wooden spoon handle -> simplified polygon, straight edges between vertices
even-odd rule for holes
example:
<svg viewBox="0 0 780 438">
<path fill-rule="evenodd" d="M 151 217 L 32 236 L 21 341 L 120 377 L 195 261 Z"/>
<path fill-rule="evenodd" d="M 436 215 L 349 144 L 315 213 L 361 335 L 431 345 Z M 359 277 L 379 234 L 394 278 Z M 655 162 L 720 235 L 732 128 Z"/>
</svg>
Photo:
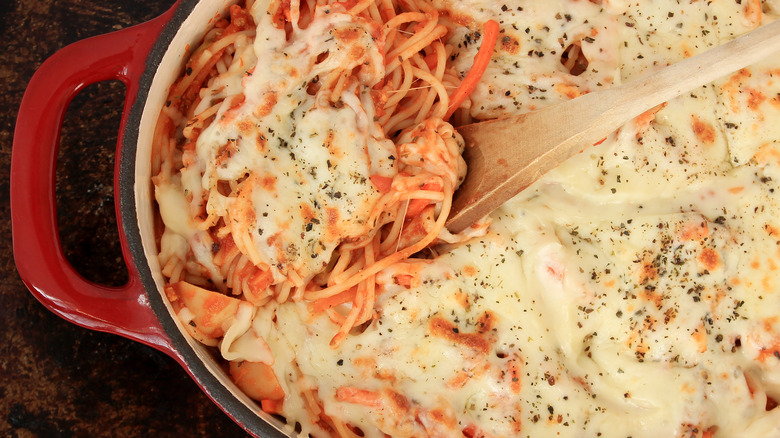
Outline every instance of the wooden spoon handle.
<svg viewBox="0 0 780 438">
<path fill-rule="evenodd" d="M 628 111 L 635 116 L 649 109 L 695 88 L 709 83 L 723 76 L 766 58 L 780 50 L 780 19 L 739 37 L 727 43 L 644 76 L 633 81 L 614 88 L 620 92 L 620 96 L 616 101 L 615 112 Z"/>
<path fill-rule="evenodd" d="M 470 168 L 466 179 L 456 193 L 446 227 L 453 232 L 461 231 L 489 213 L 562 162 L 589 146 L 602 140 L 628 121 L 646 111 L 679 95 L 760 60 L 780 50 L 780 19 L 720 46 L 657 71 L 645 75 L 629 83 L 592 93 L 529 113 L 462 126 L 458 130 L 466 142 L 465 158 Z"/>
</svg>

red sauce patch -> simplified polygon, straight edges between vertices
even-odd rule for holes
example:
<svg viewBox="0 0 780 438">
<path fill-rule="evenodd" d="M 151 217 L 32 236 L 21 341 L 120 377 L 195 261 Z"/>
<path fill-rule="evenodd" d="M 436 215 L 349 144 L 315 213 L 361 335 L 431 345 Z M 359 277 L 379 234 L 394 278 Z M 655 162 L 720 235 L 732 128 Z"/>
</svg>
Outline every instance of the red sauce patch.
<svg viewBox="0 0 780 438">
<path fill-rule="evenodd" d="M 682 241 L 698 241 L 703 239 L 709 236 L 709 230 L 708 226 L 706 222 L 687 222 L 679 232 L 679 239 Z"/>
<path fill-rule="evenodd" d="M 699 255 L 697 259 L 702 266 L 706 269 L 710 271 L 714 270 L 721 265 L 721 260 L 718 252 L 711 248 L 704 248 Z"/>
<path fill-rule="evenodd" d="M 353 45 L 349 52 L 350 54 L 351 59 L 356 60 L 356 61 L 362 59 L 365 55 L 365 50 L 366 49 L 361 46 L 357 45 Z"/>
<path fill-rule="evenodd" d="M 748 107 L 754 111 L 758 111 L 758 107 L 768 98 L 763 93 L 758 90 L 752 89 L 748 89 L 749 96 L 748 97 Z"/>
<path fill-rule="evenodd" d="M 446 384 L 447 388 L 451 389 L 456 390 L 463 387 L 467 383 L 470 378 L 469 373 L 462 370 L 457 372 L 455 376 L 448 380 Z"/>
<path fill-rule="evenodd" d="M 435 408 L 425 413 L 429 419 L 433 420 L 437 424 L 441 424 L 445 426 L 450 429 L 453 429 L 457 424 L 457 419 L 452 415 L 448 412 L 440 408 Z"/>
<path fill-rule="evenodd" d="M 217 152 L 217 156 L 215 160 L 217 165 L 221 165 L 232 157 L 237 151 L 237 145 L 235 141 L 230 141 L 219 148 Z"/>
<path fill-rule="evenodd" d="M 560 83 L 555 86 L 557 92 L 565 96 L 569 99 L 573 99 L 578 97 L 582 95 L 579 89 L 575 86 L 571 84 L 564 83 Z"/>
<path fill-rule="evenodd" d="M 326 217 L 327 229 L 331 236 L 336 237 L 340 235 L 339 219 L 340 217 L 339 210 L 329 206 L 326 210 Z"/>
<path fill-rule="evenodd" d="M 363 376 L 367 378 L 373 375 L 375 370 L 377 370 L 377 364 L 375 359 L 370 357 L 357 357 L 352 360 L 352 362 L 355 366 L 361 370 Z"/>
<path fill-rule="evenodd" d="M 261 134 L 257 133 L 259 134 L 256 137 L 256 144 L 259 151 L 263 152 L 267 150 L 267 140 L 265 136 Z"/>
<path fill-rule="evenodd" d="M 657 112 L 664 108 L 668 103 L 663 103 L 646 111 L 638 116 L 634 119 L 634 123 L 637 131 L 637 136 L 641 135 L 638 133 L 649 127 L 650 125 L 655 119 Z"/>
<path fill-rule="evenodd" d="M 275 176 L 271 175 L 267 175 L 263 177 L 262 178 L 260 182 L 262 187 L 266 190 L 270 192 L 274 192 L 276 189 L 275 187 L 277 179 Z"/>
<path fill-rule="evenodd" d="M 692 127 L 695 135 L 701 142 L 706 144 L 710 144 L 714 143 L 715 139 L 715 130 L 713 126 L 709 123 L 700 119 L 696 115 L 692 115 Z"/>
<path fill-rule="evenodd" d="M 520 49 L 520 42 L 516 38 L 506 35 L 508 36 L 503 36 L 500 40 L 501 49 L 511 54 L 517 54 Z"/>
<path fill-rule="evenodd" d="M 640 269 L 639 276 L 639 283 L 642 285 L 646 284 L 650 281 L 656 279 L 658 276 L 658 272 L 654 265 L 651 259 L 646 258 L 642 262 Z"/>
<path fill-rule="evenodd" d="M 245 102 L 246 98 L 245 94 L 241 94 L 233 97 L 231 100 L 229 108 L 230 110 L 234 110 L 240 107 Z"/>
<path fill-rule="evenodd" d="M 336 399 L 343 402 L 358 404 L 371 407 L 380 407 L 382 404 L 382 400 L 380 395 L 374 392 L 351 387 L 339 387 L 336 391 Z"/>
<path fill-rule="evenodd" d="M 692 337 L 699 347 L 697 352 L 703 353 L 707 351 L 707 336 L 706 331 L 703 324 L 692 332 Z"/>
<path fill-rule="evenodd" d="M 406 397 L 396 392 L 391 390 L 387 390 L 386 393 L 387 393 L 388 403 L 392 413 L 395 418 L 403 418 L 409 416 L 411 410 L 411 406 L 409 402 Z"/>
<path fill-rule="evenodd" d="M 370 94 L 375 106 L 376 116 L 381 118 L 386 112 L 384 107 L 388 99 L 388 94 L 386 89 L 382 88 L 373 88 L 370 92 Z"/>
<path fill-rule="evenodd" d="M 249 286 L 248 290 L 256 296 L 254 296 L 255 300 L 249 299 L 249 301 L 255 302 L 260 300 L 265 297 L 263 293 L 273 282 L 273 273 L 269 270 L 261 270 L 251 264 L 254 272 L 251 276 L 248 281 Z M 243 292 L 247 295 L 247 290 Z"/>
<path fill-rule="evenodd" d="M 290 0 L 283 0 L 278 4 L 278 8 L 274 12 L 272 18 L 272 22 L 274 27 L 278 29 L 284 29 L 287 21 L 289 17 L 290 4 Z"/>
<path fill-rule="evenodd" d="M 236 123 L 236 124 L 240 132 L 246 136 L 250 136 L 256 129 L 256 125 L 249 119 L 244 118 Z"/>
<path fill-rule="evenodd" d="M 757 26 L 761 23 L 762 15 L 762 5 L 760 0 L 748 0 L 748 1 L 745 7 L 745 17 L 753 26 Z"/>
<path fill-rule="evenodd" d="M 281 233 L 275 233 L 266 239 L 266 242 L 268 246 L 273 246 L 280 242 Z"/>
<path fill-rule="evenodd" d="M 310 204 L 306 203 L 302 203 L 300 206 L 301 214 L 305 222 L 310 222 L 315 216 L 315 211 Z"/>
<path fill-rule="evenodd" d="M 740 86 L 745 79 L 750 78 L 752 74 L 749 69 L 743 68 L 731 76 L 727 82 L 722 87 L 723 91 L 727 94 L 731 103 L 730 107 L 733 112 L 736 113 L 740 112 L 740 108 L 737 97 L 740 91 Z"/>
<path fill-rule="evenodd" d="M 212 293 L 204 299 L 203 306 L 204 312 L 199 316 L 201 316 L 199 325 L 207 327 L 212 327 L 216 325 L 215 323 L 221 322 L 220 318 L 213 318 L 217 316 L 233 303 L 233 299 L 216 293 Z"/>
<path fill-rule="evenodd" d="M 522 382 L 521 378 L 522 370 L 522 362 L 517 358 L 513 358 L 508 361 L 507 365 L 508 371 L 506 376 L 509 382 L 509 386 L 512 392 L 516 394 L 520 393 L 522 389 Z"/>
<path fill-rule="evenodd" d="M 459 290 L 454 296 L 455 300 L 462 308 L 467 309 L 470 307 L 470 298 L 468 294 L 462 290 Z"/>
<path fill-rule="evenodd" d="M 359 39 L 360 35 L 362 32 L 360 29 L 353 27 L 354 28 L 338 29 L 334 31 L 335 37 L 342 41 L 346 43 L 353 42 Z"/>
<path fill-rule="evenodd" d="M 752 77 L 752 74 L 749 69 L 745 68 L 743 68 L 733 75 L 730 77 L 729 82 L 733 81 L 736 82 L 740 82 L 748 78 Z"/>
<path fill-rule="evenodd" d="M 266 94 L 264 103 L 257 107 L 254 114 L 257 118 L 261 118 L 269 114 L 278 101 L 278 97 L 275 93 L 271 93 L 267 95 Z"/>
<path fill-rule="evenodd" d="M 780 109 L 780 93 L 779 93 L 773 97 L 770 101 L 771 104 L 779 109 Z"/>
<path fill-rule="evenodd" d="M 660 310 L 663 306 L 663 295 L 655 291 L 657 290 L 650 288 L 644 288 L 639 294 L 640 298 L 646 301 L 653 303 L 656 308 Z"/>
<path fill-rule="evenodd" d="M 765 363 L 769 359 L 773 358 L 780 359 L 780 346 L 775 346 L 768 348 L 762 348 L 759 352 L 759 354 L 757 358 L 760 362 Z"/>
<path fill-rule="evenodd" d="M 473 333 L 463 333 L 456 325 L 440 316 L 432 317 L 429 323 L 429 329 L 432 335 L 446 339 L 454 343 L 462 345 L 470 349 L 479 354 L 487 355 L 493 342 L 488 335 L 492 328 L 495 321 L 495 316 L 490 312 L 485 312 L 476 324 L 477 331 Z"/>
</svg>

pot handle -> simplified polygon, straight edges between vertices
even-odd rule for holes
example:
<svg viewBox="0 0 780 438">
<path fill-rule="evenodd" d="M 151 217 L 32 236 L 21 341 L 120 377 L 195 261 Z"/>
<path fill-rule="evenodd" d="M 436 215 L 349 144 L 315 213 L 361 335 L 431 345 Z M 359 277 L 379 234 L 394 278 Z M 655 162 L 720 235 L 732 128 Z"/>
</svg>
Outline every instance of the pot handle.
<svg viewBox="0 0 780 438">
<path fill-rule="evenodd" d="M 86 39 L 67 46 L 45 60 L 30 80 L 18 113 L 13 142 L 10 189 L 13 247 L 17 270 L 31 293 L 47 308 L 62 318 L 86 328 L 120 335 L 156 348 L 174 357 L 178 356 L 149 303 L 138 273 L 131 263 L 126 262 L 129 272 L 129 282 L 122 287 L 108 287 L 90 282 L 77 273 L 64 256 L 57 228 L 55 189 L 56 164 L 63 118 L 71 99 L 86 86 L 97 82 L 118 79 L 126 85 L 126 94 L 115 161 L 118 163 L 123 130 L 128 112 L 134 102 L 149 51 L 176 8 L 175 4 L 168 12 L 150 21 L 115 32 Z M 128 253 L 120 222 L 120 238 L 124 254 Z M 119 212 L 117 200 L 114 208 Z"/>
</svg>

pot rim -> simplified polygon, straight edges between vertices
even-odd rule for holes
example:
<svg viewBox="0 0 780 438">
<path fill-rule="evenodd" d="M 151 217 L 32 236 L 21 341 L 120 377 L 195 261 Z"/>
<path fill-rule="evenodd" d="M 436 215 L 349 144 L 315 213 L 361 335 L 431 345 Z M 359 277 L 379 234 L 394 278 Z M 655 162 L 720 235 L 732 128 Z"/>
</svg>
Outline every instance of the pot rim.
<svg viewBox="0 0 780 438">
<path fill-rule="evenodd" d="M 266 437 L 287 436 L 239 399 L 213 373 L 189 343 L 169 311 L 155 280 L 145 252 L 139 224 L 140 219 L 137 208 L 136 183 L 136 164 L 141 121 L 158 68 L 168 50 L 169 46 L 199 2 L 199 0 L 180 0 L 173 6 L 175 10 L 154 44 L 147 57 L 144 70 L 140 78 L 136 97 L 123 127 L 124 133 L 117 165 L 117 192 L 118 204 L 117 213 L 121 218 L 121 230 L 126 239 L 125 257 L 134 267 L 148 298 L 151 307 L 185 369 L 206 394 L 229 416 L 252 435 Z"/>
</svg>

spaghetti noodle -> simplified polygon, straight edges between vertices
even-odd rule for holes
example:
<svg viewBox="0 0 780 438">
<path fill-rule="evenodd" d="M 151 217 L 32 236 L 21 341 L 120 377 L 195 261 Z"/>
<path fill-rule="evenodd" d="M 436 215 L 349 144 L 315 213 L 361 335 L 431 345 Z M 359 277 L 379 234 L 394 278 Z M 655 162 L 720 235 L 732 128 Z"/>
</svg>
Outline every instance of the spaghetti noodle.
<svg viewBox="0 0 780 438">
<path fill-rule="evenodd" d="M 165 292 L 184 329 L 197 341 L 219 350 L 235 383 L 267 413 L 279 415 L 302 436 L 378 437 L 631 436 L 777 436 L 780 419 L 780 334 L 777 245 L 780 120 L 778 67 L 773 59 L 655 109 L 555 170 L 465 234 L 451 235 L 444 227 L 454 193 L 466 173 L 461 140 L 453 125 L 531 110 L 624 81 L 717 44 L 779 15 L 770 2 L 611 2 L 566 0 L 501 2 L 433 0 L 247 0 L 231 7 L 191 54 L 162 111 L 154 136 L 153 181 L 159 212 L 159 261 L 167 281 Z"/>
<path fill-rule="evenodd" d="M 248 2 L 230 7 L 229 17 L 218 22 L 190 57 L 183 76 L 174 84 L 159 120 L 154 143 L 154 184 L 164 226 L 160 235 L 160 262 L 171 284 L 166 292 L 193 336 L 207 345 L 224 344 L 228 330 L 219 329 L 243 303 L 225 298 L 234 296 L 255 306 L 272 308 L 289 300 L 309 302 L 341 327 L 332 337 L 331 346 L 337 348 L 351 330 L 373 320 L 379 272 L 409 272 L 407 259 L 438 241 L 456 242 L 469 236 L 453 236 L 444 229 L 454 191 L 463 178 L 462 140 L 446 119 L 458 108 L 450 103 L 449 90 L 458 88 L 459 78 L 446 63 L 452 49 L 442 42 L 448 31 L 437 10 L 424 1 L 364 1 L 340 3 L 310 1 L 283 3 Z M 322 113 L 321 117 L 350 117 L 359 139 L 336 135 L 337 126 L 320 124 L 324 132 L 309 132 L 317 146 L 329 149 L 324 159 L 308 168 L 312 178 L 296 176 L 285 181 L 261 166 L 246 167 L 248 161 L 280 162 L 279 149 L 288 150 L 292 172 L 300 174 L 305 157 L 295 157 L 296 126 L 281 126 L 275 110 L 283 106 L 294 123 L 303 123 L 308 114 Z M 257 60 L 257 27 L 276 37 L 265 49 L 282 54 L 284 59 L 269 66 L 292 79 L 259 72 L 270 67 Z M 490 21 L 478 66 L 465 83 L 472 88 L 483 71 L 497 40 L 497 23 Z M 340 188 L 362 181 L 357 207 L 345 206 Z M 311 198 L 289 209 L 281 185 L 310 186 L 296 193 L 297 199 Z M 363 155 L 364 162 L 352 166 L 347 177 L 336 170 L 347 156 Z M 213 315 L 199 314 L 208 304 L 227 309 L 213 326 Z M 280 223 L 277 215 L 291 213 L 306 220 Z M 270 199 L 277 203 L 261 213 L 255 205 Z M 286 107 L 278 90 L 286 90 L 295 102 Z M 267 236 L 262 224 L 277 220 L 273 235 Z M 295 248 L 308 234 L 315 234 L 306 248 Z M 303 391 L 313 413 L 317 409 L 310 392 Z M 460 87 L 455 94 L 461 103 L 469 92 Z M 329 425 L 344 434 L 348 429 L 337 422 Z M 471 235 L 481 233 L 485 224 L 473 227 Z M 328 198 L 316 195 L 320 190 L 329 190 Z M 276 135 L 280 144 L 275 148 L 269 145 Z M 338 150 L 351 148 L 349 155 Z"/>
<path fill-rule="evenodd" d="M 334 341 L 334 346 L 350 329 L 371 319 L 374 298 L 374 274 L 422 250 L 438 238 L 454 238 L 443 230 L 453 193 L 466 171 L 460 153 L 463 141 L 443 119 L 450 108 L 447 88 L 455 88 L 455 75 L 446 68 L 447 49 L 441 41 L 448 29 L 439 22 L 439 13 L 424 2 L 404 2 L 404 9 L 390 2 L 359 2 L 350 4 L 318 4 L 314 2 L 271 7 L 272 25 L 287 33 L 286 40 L 294 40 L 306 33 L 314 33 L 317 22 L 343 21 L 325 29 L 347 47 L 334 50 L 350 51 L 338 61 L 347 63 L 320 68 L 338 55 L 324 48 L 310 67 L 306 90 L 318 111 L 318 105 L 352 107 L 359 116 L 377 121 L 360 121 L 369 132 L 364 141 L 370 155 L 384 153 L 383 162 L 371 162 L 373 174 L 362 173 L 358 178 L 369 179 L 375 185 L 364 189 L 372 192 L 365 204 L 370 212 L 355 231 L 329 230 L 316 244 L 326 247 L 322 253 L 300 254 L 323 262 L 301 266 L 286 265 L 285 253 L 263 254 L 262 236 L 247 231 L 259 228 L 260 221 L 252 220 L 252 202 L 246 202 L 257 185 L 278 183 L 260 180 L 254 171 L 237 172 L 237 178 L 219 178 L 217 169 L 204 168 L 201 155 L 206 147 L 198 144 L 201 135 L 215 125 L 244 116 L 243 109 L 251 106 L 246 93 L 232 84 L 238 77 L 251 76 L 255 67 L 247 60 L 255 26 L 250 10 L 237 5 L 230 8 L 230 19 L 219 22 L 188 61 L 185 74 L 172 88 L 167 108 L 163 112 L 155 141 L 158 198 L 182 175 L 180 184 L 201 245 L 214 254 L 168 254 L 163 244 L 163 264 L 171 282 L 188 281 L 201 284 L 204 277 L 218 288 L 260 305 L 273 301 L 327 299 L 356 286 L 350 314 L 343 318 L 329 308 L 332 318 L 345 321 Z M 231 137 L 211 157 L 223 167 L 242 146 Z M 334 219 L 310 210 L 305 230 Z M 482 58 L 488 60 L 497 36 L 495 22 Z M 240 131 L 236 137 L 255 136 L 255 143 L 263 143 L 270 133 Z M 422 222 L 422 210 L 438 208 L 436 222 Z M 273 91 L 266 94 L 270 106 L 278 98 Z M 305 208 L 323 210 L 317 199 Z M 294 239 L 281 238 L 280 246 L 292 245 Z M 200 175 L 209 180 L 205 185 L 194 179 Z M 326 266 L 335 249 L 334 265 Z M 387 136 L 398 138 L 396 147 Z M 267 195 L 276 195 L 274 186 Z M 386 58 L 386 65 L 375 65 Z M 341 213 L 331 208 L 328 214 Z M 410 204 L 414 214 L 407 215 Z M 371 47 L 364 46 L 369 37 Z"/>
</svg>

